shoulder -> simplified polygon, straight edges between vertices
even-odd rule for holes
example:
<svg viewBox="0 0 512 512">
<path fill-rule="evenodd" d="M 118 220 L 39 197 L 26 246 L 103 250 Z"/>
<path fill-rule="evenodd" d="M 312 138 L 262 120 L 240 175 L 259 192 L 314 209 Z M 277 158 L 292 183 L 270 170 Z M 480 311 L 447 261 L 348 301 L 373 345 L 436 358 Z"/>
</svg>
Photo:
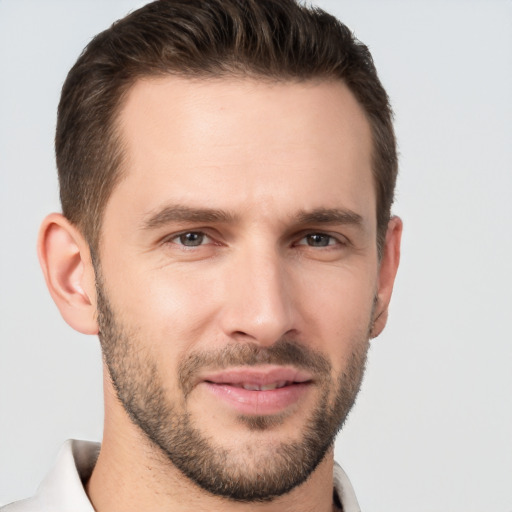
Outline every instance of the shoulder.
<svg viewBox="0 0 512 512">
<path fill-rule="evenodd" d="M 83 441 L 69 440 L 62 446 L 55 465 L 43 480 L 34 496 L 29 498 L 0 507 L 0 512 L 66 512 L 70 510 L 77 512 L 95 512 L 88 499 L 83 487 L 83 482 L 87 480 L 93 469 L 99 450 L 100 444 Z"/>
<path fill-rule="evenodd" d="M 0 512 L 32 512 L 45 510 L 44 509 L 41 504 L 36 503 L 35 497 L 34 497 L 14 502 L 0 507 Z"/>
<path fill-rule="evenodd" d="M 361 512 L 353 487 L 348 477 L 340 465 L 335 462 L 334 465 L 333 475 L 334 489 L 344 512 Z"/>
</svg>

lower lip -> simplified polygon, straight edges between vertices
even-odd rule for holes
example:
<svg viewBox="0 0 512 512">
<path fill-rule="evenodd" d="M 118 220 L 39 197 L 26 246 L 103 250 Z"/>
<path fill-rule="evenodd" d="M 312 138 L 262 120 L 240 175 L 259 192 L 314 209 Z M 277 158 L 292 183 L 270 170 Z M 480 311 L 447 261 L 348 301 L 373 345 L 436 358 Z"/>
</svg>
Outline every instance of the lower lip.
<svg viewBox="0 0 512 512">
<path fill-rule="evenodd" d="M 235 409 L 240 413 L 250 415 L 266 415 L 277 414 L 282 412 L 289 407 L 299 402 L 308 390 L 310 383 L 299 383 L 272 390 L 259 391 L 247 390 L 246 389 L 225 384 L 217 384 L 209 382 L 204 382 L 204 384 L 209 391 Z"/>
</svg>

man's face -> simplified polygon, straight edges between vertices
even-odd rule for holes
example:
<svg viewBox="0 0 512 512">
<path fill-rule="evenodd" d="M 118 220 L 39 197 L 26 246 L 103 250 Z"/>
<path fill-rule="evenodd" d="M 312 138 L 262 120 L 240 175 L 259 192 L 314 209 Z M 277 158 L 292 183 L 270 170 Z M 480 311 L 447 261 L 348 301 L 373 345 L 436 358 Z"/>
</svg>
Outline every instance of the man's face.
<svg viewBox="0 0 512 512">
<path fill-rule="evenodd" d="M 159 447 L 176 467 L 208 491 L 242 500 L 267 499 L 285 492 L 303 482 L 325 455 L 355 398 L 362 377 L 378 284 L 375 196 L 371 167 L 371 138 L 369 124 L 352 94 L 340 82 L 268 83 L 245 79 L 196 81 L 170 77 L 138 81 L 130 92 L 119 121 L 125 144 L 124 176 L 110 197 L 104 214 L 98 286 L 100 336 L 108 368 L 123 406 L 148 439 Z"/>
</svg>

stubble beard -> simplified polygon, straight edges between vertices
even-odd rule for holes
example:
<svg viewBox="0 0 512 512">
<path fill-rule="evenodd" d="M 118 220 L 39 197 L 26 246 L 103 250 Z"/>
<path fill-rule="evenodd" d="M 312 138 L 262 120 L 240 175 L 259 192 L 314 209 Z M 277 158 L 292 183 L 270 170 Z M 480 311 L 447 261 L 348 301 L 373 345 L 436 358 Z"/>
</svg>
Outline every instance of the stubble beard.
<svg viewBox="0 0 512 512">
<path fill-rule="evenodd" d="M 270 347 L 263 348 L 255 344 L 230 344 L 223 351 L 191 354 L 179 365 L 178 374 L 183 397 L 174 401 L 167 395 L 155 360 L 149 352 L 141 349 L 144 345 L 138 342 L 137 335 L 130 333 L 119 324 L 108 300 L 97 268 L 97 290 L 99 334 L 104 359 L 119 400 L 134 424 L 140 428 L 149 442 L 160 450 L 171 464 L 208 493 L 239 502 L 265 502 L 285 494 L 306 481 L 326 455 L 354 403 L 364 375 L 369 335 L 353 344 L 357 349 L 350 356 L 344 372 L 336 378 L 331 377 L 331 364 L 324 355 L 292 340 L 280 340 Z M 321 393 L 316 405 L 305 423 L 299 440 L 263 445 L 258 435 L 258 442 L 232 450 L 226 449 L 202 433 L 182 404 L 186 401 L 195 372 L 212 364 L 223 369 L 231 365 L 290 364 L 313 372 Z M 237 420 L 251 431 L 269 431 L 287 419 L 284 415 L 254 416 L 240 415 Z"/>
</svg>

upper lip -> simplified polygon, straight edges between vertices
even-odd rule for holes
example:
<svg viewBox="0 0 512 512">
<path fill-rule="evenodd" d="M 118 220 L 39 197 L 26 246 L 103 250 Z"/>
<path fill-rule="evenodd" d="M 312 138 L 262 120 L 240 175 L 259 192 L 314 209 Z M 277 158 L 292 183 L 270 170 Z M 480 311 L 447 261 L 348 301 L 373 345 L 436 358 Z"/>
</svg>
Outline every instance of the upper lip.
<svg viewBox="0 0 512 512">
<path fill-rule="evenodd" d="M 247 385 L 260 387 L 265 386 L 270 386 L 277 383 L 304 383 L 312 380 L 311 374 L 303 370 L 291 367 L 274 366 L 268 365 L 267 366 L 249 367 L 236 367 L 201 375 L 200 381 L 237 386 Z"/>
</svg>

